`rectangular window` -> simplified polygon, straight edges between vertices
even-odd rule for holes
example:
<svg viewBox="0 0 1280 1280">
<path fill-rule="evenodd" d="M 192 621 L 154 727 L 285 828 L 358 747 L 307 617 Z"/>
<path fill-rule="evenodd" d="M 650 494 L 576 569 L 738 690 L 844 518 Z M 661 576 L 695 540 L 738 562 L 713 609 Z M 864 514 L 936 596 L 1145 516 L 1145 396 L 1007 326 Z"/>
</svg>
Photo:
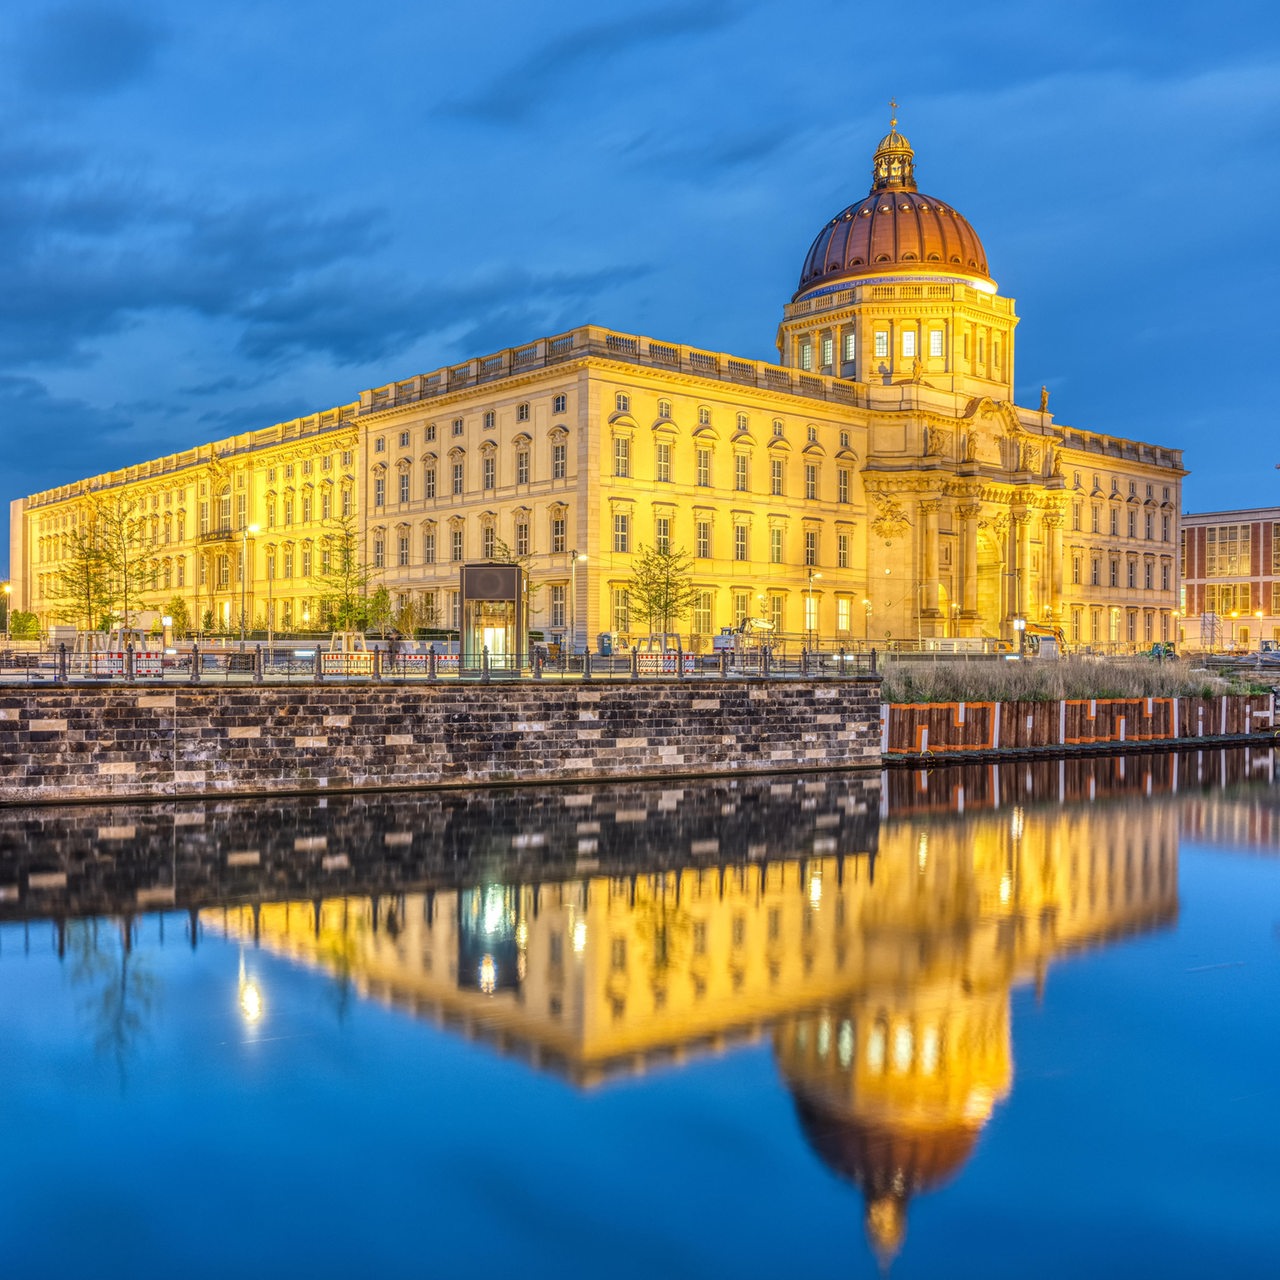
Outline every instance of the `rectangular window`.
<svg viewBox="0 0 1280 1280">
<path fill-rule="evenodd" d="M 1129 539 L 1137 537 L 1137 512 L 1130 511 L 1128 514 L 1127 527 Z"/>
<path fill-rule="evenodd" d="M 711 555 L 711 521 L 699 520 L 696 524 L 696 557 L 702 559 L 709 559 Z"/>
<path fill-rule="evenodd" d="M 771 471 L 771 496 L 785 496 L 785 463 L 783 459 L 775 457 L 771 461 L 770 465 Z"/>
<path fill-rule="evenodd" d="M 567 396 L 562 393 L 556 395 L 553 399 L 553 413 L 557 415 L 562 415 L 566 413 L 567 409 Z"/>
<path fill-rule="evenodd" d="M 837 472 L 837 501 L 842 504 L 848 504 L 851 500 L 850 496 L 851 484 L 851 470 L 847 468 L 839 468 Z"/>
<path fill-rule="evenodd" d="M 785 597 L 780 593 L 772 593 L 769 598 L 770 618 L 775 635 L 779 635 L 784 630 L 785 612 Z"/>
<path fill-rule="evenodd" d="M 399 482 L 399 502 L 403 504 L 410 501 L 410 477 L 408 473 L 403 473 L 398 476 Z"/>
<path fill-rule="evenodd" d="M 750 593 L 743 591 L 733 591 L 732 596 L 733 626 L 740 628 L 749 615 L 750 601 Z"/>
<path fill-rule="evenodd" d="M 711 487 L 711 449 L 699 448 L 696 452 L 696 482 L 699 487 Z"/>
<path fill-rule="evenodd" d="M 699 591 L 695 599 L 692 622 L 694 633 L 700 636 L 707 636 L 712 634 L 713 593 L 709 591 Z"/>
<path fill-rule="evenodd" d="M 783 530 L 778 527 L 770 528 L 770 562 L 779 565 L 783 563 Z"/>
<path fill-rule="evenodd" d="M 552 445 L 552 479 L 564 479 L 566 475 L 567 457 L 567 447 L 562 441 Z"/>
<path fill-rule="evenodd" d="M 450 590 L 448 594 L 448 610 L 450 625 L 453 630 L 459 630 L 461 618 L 460 590 Z"/>
<path fill-rule="evenodd" d="M 916 334 L 915 330 L 907 329 L 902 334 L 902 353 L 904 358 L 911 359 L 915 357 L 917 353 Z"/>
<path fill-rule="evenodd" d="M 436 563 L 436 535 L 434 531 L 426 531 L 423 535 L 423 555 L 424 563 L 430 565 Z"/>
<path fill-rule="evenodd" d="M 407 431 L 402 431 L 399 436 L 399 445 L 403 448 L 408 448 L 410 444 L 410 433 Z"/>
<path fill-rule="evenodd" d="M 482 529 L 482 559 L 490 562 L 494 559 L 496 548 L 496 532 L 492 525 L 484 525 Z"/>
<path fill-rule="evenodd" d="M 849 535 L 841 533 L 837 535 L 837 567 L 845 569 L 849 568 Z"/>
<path fill-rule="evenodd" d="M 931 358 L 941 358 L 944 354 L 944 334 L 942 330 L 938 329 L 931 329 L 929 335 L 929 354 Z"/>
<path fill-rule="evenodd" d="M 374 503 L 375 507 L 381 507 L 385 505 L 385 480 L 382 476 L 375 479 L 374 490 Z M 291 523 L 291 520 L 286 522 Z"/>
<path fill-rule="evenodd" d="M 460 418 L 452 421 L 452 435 L 456 437 L 464 434 L 464 420 Z"/>
<path fill-rule="evenodd" d="M 735 468 L 735 490 L 739 492 L 749 492 L 749 455 L 742 453 L 737 453 L 734 458 Z"/>
<path fill-rule="evenodd" d="M 848 597 L 839 597 L 836 602 L 837 612 L 836 629 L 838 633 L 847 633 L 851 630 L 852 602 Z"/>
<path fill-rule="evenodd" d="M 1212 527 L 1206 529 L 1206 576 L 1245 576 L 1251 572 L 1250 525 L 1244 524 Z"/>
<path fill-rule="evenodd" d="M 823 336 L 821 340 L 821 362 L 824 367 L 828 367 L 832 365 L 833 361 L 833 339 L 829 336 Z"/>
<path fill-rule="evenodd" d="M 1154 536 L 1154 515 L 1148 512 L 1145 517 L 1145 539 L 1152 540 Z"/>
<path fill-rule="evenodd" d="M 331 519 L 332 513 L 332 498 L 331 489 L 327 486 L 322 489 L 321 498 L 321 519 L 327 521 Z"/>
<path fill-rule="evenodd" d="M 804 535 L 805 553 L 805 566 L 813 566 L 818 564 L 818 534 L 816 530 L 806 530 Z"/>
<path fill-rule="evenodd" d="M 564 584 L 555 584 L 550 587 L 550 624 L 552 628 L 563 628 L 566 624 L 566 595 L 567 589 Z"/>
<path fill-rule="evenodd" d="M 613 549 L 615 553 L 628 553 L 630 549 L 630 515 L 622 513 L 618 513 L 613 516 Z"/>
<path fill-rule="evenodd" d="M 428 466 L 424 469 L 424 496 L 429 499 L 435 499 L 437 490 L 436 487 L 437 482 L 436 473 L 436 469 L 434 465 Z"/>
<path fill-rule="evenodd" d="M 1079 531 L 1081 527 L 1081 503 L 1075 502 L 1072 507 L 1072 527 L 1073 531 Z"/>
<path fill-rule="evenodd" d="M 342 518 L 346 519 L 351 517 L 352 513 L 352 497 L 350 488 L 343 488 L 341 496 L 341 500 Z"/>
<path fill-rule="evenodd" d="M 1154 586 L 1154 565 L 1148 562 L 1144 566 L 1144 589 L 1151 590 Z"/>
<path fill-rule="evenodd" d="M 566 518 L 562 516 L 553 516 L 551 522 L 551 553 L 564 553 L 566 549 Z"/>
<path fill-rule="evenodd" d="M 1079 585 L 1081 572 L 1081 557 L 1075 554 L 1072 558 L 1072 581 L 1073 585 Z"/>
<path fill-rule="evenodd" d="M 1100 508 L 1095 504 L 1092 508 L 1092 532 L 1096 533 L 1100 532 Z"/>
<path fill-rule="evenodd" d="M 660 483 L 669 483 L 671 479 L 671 445 L 667 442 L 660 441 L 655 446 L 655 480 Z"/>
<path fill-rule="evenodd" d="M 1161 565 L 1161 590 L 1166 592 L 1170 590 L 1170 565 L 1166 563 Z"/>
<path fill-rule="evenodd" d="M 462 495 L 464 492 L 464 463 L 460 460 L 453 463 L 452 470 L 452 491 L 453 495 Z"/>
<path fill-rule="evenodd" d="M 401 534 L 398 538 L 398 566 L 403 567 L 408 566 L 410 562 L 410 540 L 408 534 Z"/>
<path fill-rule="evenodd" d="M 1119 561 L 1112 559 L 1109 565 L 1109 585 L 1116 588 L 1119 584 Z"/>
<path fill-rule="evenodd" d="M 818 495 L 818 467 L 814 464 L 805 464 L 805 498 L 811 500 L 816 499 Z"/>
<path fill-rule="evenodd" d="M 630 601 L 629 590 L 625 588 L 614 588 L 612 593 L 613 613 L 613 629 L 619 633 L 628 633 L 630 629 Z"/>
<path fill-rule="evenodd" d="M 1131 589 L 1136 588 L 1137 564 L 1130 560 L 1127 565 L 1127 586 Z"/>
<path fill-rule="evenodd" d="M 810 592 L 804 596 L 805 631 L 810 632 L 816 632 L 818 628 L 818 611 L 819 599 Z"/>
<path fill-rule="evenodd" d="M 455 562 L 461 562 L 464 558 L 464 530 L 461 528 L 456 528 L 451 531 L 451 559 Z"/>
<path fill-rule="evenodd" d="M 614 476 L 619 477 L 629 477 L 630 471 L 630 440 L 624 436 L 615 436 L 614 441 Z"/>
<path fill-rule="evenodd" d="M 671 550 L 670 532 L 671 522 L 669 517 L 661 516 L 655 518 L 654 541 L 655 550 L 660 554 L 669 554 Z"/>
<path fill-rule="evenodd" d="M 855 361 L 856 355 L 856 334 L 852 331 L 844 333 L 844 349 L 843 358 L 846 363 L 851 363 Z"/>
<path fill-rule="evenodd" d="M 811 371 L 813 363 L 812 360 L 812 348 L 810 342 L 804 342 L 800 344 L 799 353 L 799 365 L 802 371 Z"/>
<path fill-rule="evenodd" d="M 885 330 L 876 330 L 874 336 L 874 354 L 876 359 L 883 359 L 888 357 L 889 351 L 889 333 Z"/>
<path fill-rule="evenodd" d="M 1119 513 L 1117 508 L 1112 507 L 1110 511 L 1110 533 L 1113 537 L 1119 535 Z"/>
<path fill-rule="evenodd" d="M 515 526 L 515 555 L 523 557 L 530 555 L 530 527 L 528 522 L 524 520 L 518 520 Z"/>
<path fill-rule="evenodd" d="M 734 560 L 740 562 L 748 561 L 748 541 L 749 531 L 747 526 L 739 524 L 734 527 Z"/>
<path fill-rule="evenodd" d="M 375 537 L 373 545 L 373 562 L 374 568 L 380 569 L 385 566 L 385 542 L 383 538 L 379 537 Z"/>
<path fill-rule="evenodd" d="M 530 477 L 530 452 L 526 448 L 516 451 L 516 484 L 528 484 Z"/>
</svg>

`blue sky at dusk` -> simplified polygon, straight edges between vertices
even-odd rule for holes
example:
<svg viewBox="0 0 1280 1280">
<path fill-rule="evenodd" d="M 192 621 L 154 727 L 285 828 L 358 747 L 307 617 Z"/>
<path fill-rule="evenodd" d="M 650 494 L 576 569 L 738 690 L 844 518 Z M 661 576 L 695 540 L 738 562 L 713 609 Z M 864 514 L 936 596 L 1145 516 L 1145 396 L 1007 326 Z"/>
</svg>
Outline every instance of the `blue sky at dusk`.
<svg viewBox="0 0 1280 1280">
<path fill-rule="evenodd" d="M 1188 509 L 1280 503 L 1280 445 L 1269 375 L 1280 327 L 1270 296 L 1280 280 L 1280 11 L 1262 0 L 1143 7 L 1093 1 L 947 3 L 885 9 L 837 0 L 806 10 L 779 0 L 465 5 L 224 0 L 212 5 L 6 0 L 0 29 L 0 503 L 43 488 L 355 399 L 362 389 L 586 322 L 770 360 L 778 321 L 810 242 L 825 220 L 869 189 L 871 156 L 896 95 L 922 190 L 955 205 L 979 231 L 1001 292 L 1018 300 L 1017 399 L 1034 405 L 1044 382 L 1057 421 L 1185 449 Z"/>
</svg>

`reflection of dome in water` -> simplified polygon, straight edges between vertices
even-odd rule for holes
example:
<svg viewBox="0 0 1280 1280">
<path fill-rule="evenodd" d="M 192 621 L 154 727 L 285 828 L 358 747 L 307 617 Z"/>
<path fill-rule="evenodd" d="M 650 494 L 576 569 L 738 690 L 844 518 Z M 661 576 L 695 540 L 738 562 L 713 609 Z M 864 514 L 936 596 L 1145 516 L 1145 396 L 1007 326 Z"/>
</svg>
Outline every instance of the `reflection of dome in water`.
<svg viewBox="0 0 1280 1280">
<path fill-rule="evenodd" d="M 869 1241 L 882 1266 L 887 1266 L 899 1251 L 905 1238 L 907 1202 L 913 1194 L 938 1188 L 957 1174 L 970 1157 L 981 1127 L 950 1125 L 918 1129 L 863 1122 L 833 1113 L 797 1090 L 793 1096 L 801 1127 L 812 1148 L 834 1172 L 857 1185 L 866 1199 L 865 1225 Z"/>
</svg>

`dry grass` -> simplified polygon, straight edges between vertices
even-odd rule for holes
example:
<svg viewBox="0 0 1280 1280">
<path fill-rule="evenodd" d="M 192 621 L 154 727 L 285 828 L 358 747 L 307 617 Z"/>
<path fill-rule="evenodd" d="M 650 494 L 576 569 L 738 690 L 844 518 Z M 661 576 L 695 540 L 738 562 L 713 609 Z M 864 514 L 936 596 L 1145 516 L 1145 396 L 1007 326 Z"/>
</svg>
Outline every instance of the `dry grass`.
<svg viewBox="0 0 1280 1280">
<path fill-rule="evenodd" d="M 1062 699 L 1158 696 L 1208 696 L 1255 691 L 1253 685 L 1214 675 L 1183 660 L 1156 662 L 1142 657 L 1130 660 L 1069 657 L 1056 661 L 924 662 L 887 658 L 882 661 L 883 697 L 886 702 L 1025 701 L 1056 701 Z"/>
</svg>

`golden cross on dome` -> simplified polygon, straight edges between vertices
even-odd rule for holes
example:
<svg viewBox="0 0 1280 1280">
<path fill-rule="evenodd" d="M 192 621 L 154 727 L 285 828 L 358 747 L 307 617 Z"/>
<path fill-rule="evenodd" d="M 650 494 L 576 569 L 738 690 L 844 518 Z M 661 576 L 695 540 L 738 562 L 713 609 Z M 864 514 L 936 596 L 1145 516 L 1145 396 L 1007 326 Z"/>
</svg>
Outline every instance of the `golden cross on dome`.
<svg viewBox="0 0 1280 1280">
<path fill-rule="evenodd" d="M 891 119 L 891 131 L 896 128 L 897 121 L 896 114 L 898 107 L 898 105 L 895 99 L 891 98 L 889 102 L 892 114 Z"/>
</svg>

